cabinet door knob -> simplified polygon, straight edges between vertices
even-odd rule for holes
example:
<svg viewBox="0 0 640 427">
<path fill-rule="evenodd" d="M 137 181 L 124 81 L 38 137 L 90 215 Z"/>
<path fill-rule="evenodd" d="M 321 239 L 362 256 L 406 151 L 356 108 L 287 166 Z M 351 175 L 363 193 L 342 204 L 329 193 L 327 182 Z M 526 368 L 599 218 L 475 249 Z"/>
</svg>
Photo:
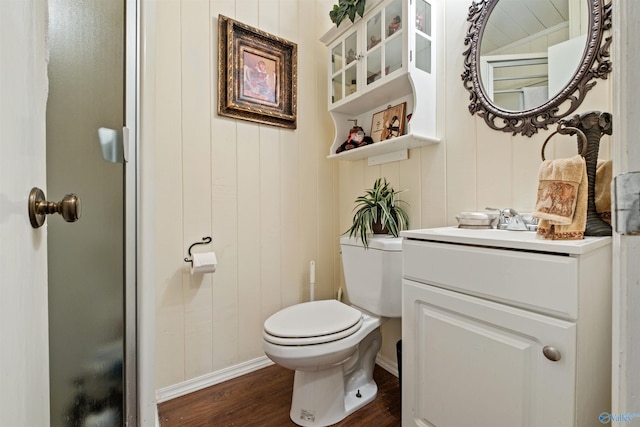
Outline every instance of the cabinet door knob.
<svg viewBox="0 0 640 427">
<path fill-rule="evenodd" d="M 548 359 L 555 362 L 560 360 L 561 358 L 561 352 L 554 347 L 550 346 L 545 346 L 542 351 L 543 351 L 544 356 Z"/>
</svg>

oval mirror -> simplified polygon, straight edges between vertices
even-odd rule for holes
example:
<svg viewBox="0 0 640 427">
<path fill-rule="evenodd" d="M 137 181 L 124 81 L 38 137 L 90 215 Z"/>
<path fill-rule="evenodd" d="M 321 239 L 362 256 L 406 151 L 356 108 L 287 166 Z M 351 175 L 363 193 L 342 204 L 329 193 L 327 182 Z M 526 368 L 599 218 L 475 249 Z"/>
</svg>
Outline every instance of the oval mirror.
<svg viewBox="0 0 640 427">
<path fill-rule="evenodd" d="M 603 33 L 611 28 L 611 2 L 605 5 L 603 0 L 481 0 L 472 2 L 468 15 L 469 27 L 465 41 L 463 84 L 470 93 L 469 113 L 480 115 L 492 129 L 530 136 L 576 110 L 588 92 L 596 83 L 593 79 L 606 78 L 611 69 L 609 57 L 610 36 L 604 38 Z"/>
</svg>

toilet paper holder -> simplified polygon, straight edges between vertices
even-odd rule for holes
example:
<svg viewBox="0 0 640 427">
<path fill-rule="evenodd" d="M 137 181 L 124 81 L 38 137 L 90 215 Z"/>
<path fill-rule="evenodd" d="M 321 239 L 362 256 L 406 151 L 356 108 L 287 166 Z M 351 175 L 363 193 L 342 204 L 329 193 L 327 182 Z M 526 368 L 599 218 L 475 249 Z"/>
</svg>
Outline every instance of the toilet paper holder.
<svg viewBox="0 0 640 427">
<path fill-rule="evenodd" d="M 199 245 L 208 244 L 212 242 L 212 238 L 209 236 L 202 238 L 203 242 L 197 242 L 190 245 L 188 249 L 188 253 L 189 257 L 185 257 L 184 260 L 186 262 L 193 263 L 193 260 L 189 258 L 193 256 L 192 255 L 191 251 L 194 246 Z"/>
</svg>

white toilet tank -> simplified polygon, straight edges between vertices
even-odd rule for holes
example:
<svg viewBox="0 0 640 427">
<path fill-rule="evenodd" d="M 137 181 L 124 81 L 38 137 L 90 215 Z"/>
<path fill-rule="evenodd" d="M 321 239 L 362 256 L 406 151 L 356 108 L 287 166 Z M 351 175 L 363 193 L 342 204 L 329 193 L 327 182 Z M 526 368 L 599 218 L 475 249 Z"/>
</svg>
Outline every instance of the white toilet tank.
<svg viewBox="0 0 640 427">
<path fill-rule="evenodd" d="M 365 250 L 361 240 L 343 235 L 340 239 L 343 266 L 348 297 L 350 303 L 374 314 L 385 317 L 401 317 L 402 265 L 402 237 L 395 238 L 387 235 L 376 235 L 368 237 L 369 247 Z"/>
</svg>

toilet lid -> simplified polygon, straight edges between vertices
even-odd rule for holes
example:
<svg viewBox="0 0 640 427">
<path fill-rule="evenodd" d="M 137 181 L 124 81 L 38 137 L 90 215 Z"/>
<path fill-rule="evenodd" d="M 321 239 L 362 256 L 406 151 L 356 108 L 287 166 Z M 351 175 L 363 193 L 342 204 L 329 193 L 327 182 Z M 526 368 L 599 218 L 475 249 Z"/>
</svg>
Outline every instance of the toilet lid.
<svg viewBox="0 0 640 427">
<path fill-rule="evenodd" d="M 276 313 L 267 319 L 264 324 L 265 339 L 276 344 L 289 345 L 301 345 L 316 344 L 336 340 L 352 334 L 359 329 L 362 322 L 362 313 L 358 310 L 336 300 L 323 300 L 303 303 L 288 307 Z"/>
</svg>

